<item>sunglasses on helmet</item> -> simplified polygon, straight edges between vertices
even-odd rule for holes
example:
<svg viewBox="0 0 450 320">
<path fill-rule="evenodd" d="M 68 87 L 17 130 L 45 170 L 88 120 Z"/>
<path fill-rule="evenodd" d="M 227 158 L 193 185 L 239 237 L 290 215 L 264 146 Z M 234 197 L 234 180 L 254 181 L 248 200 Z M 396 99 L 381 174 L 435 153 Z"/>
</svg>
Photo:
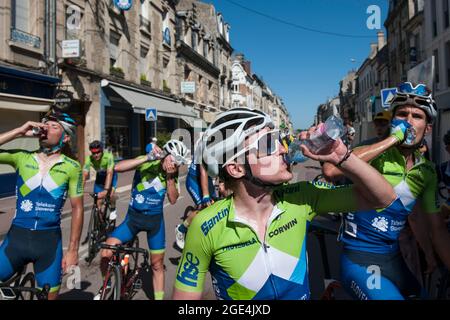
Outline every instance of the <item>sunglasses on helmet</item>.
<svg viewBox="0 0 450 320">
<path fill-rule="evenodd" d="M 397 93 L 410 94 L 419 95 L 421 96 L 430 97 L 431 93 L 431 89 L 430 91 L 424 84 L 419 84 L 415 86 L 410 82 L 406 82 L 401 84 L 398 88 L 398 89 Z"/>
</svg>

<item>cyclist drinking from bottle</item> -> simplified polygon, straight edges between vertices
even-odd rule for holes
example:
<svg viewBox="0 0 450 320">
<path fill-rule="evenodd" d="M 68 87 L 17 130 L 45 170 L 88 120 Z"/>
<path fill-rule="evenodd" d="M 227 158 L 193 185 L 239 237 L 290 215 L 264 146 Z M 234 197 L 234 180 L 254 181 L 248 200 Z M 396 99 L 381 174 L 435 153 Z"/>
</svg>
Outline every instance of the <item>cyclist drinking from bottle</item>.
<svg viewBox="0 0 450 320">
<path fill-rule="evenodd" d="M 293 184 L 285 184 L 294 177 L 285 161 L 286 150 L 280 141 L 280 134 L 268 115 L 258 110 L 243 108 L 234 108 L 218 115 L 216 119 L 207 129 L 202 139 L 202 160 L 210 176 L 221 176 L 233 194 L 202 210 L 194 219 L 187 233 L 185 247 L 178 266 L 173 299 L 201 299 L 206 273 L 210 271 L 216 295 L 220 299 L 309 299 L 308 266 L 305 240 L 309 223 L 316 215 L 334 210 L 347 211 L 387 206 L 395 200 L 394 190 L 384 178 L 366 163 L 353 155 L 339 138 L 321 154 L 312 154 L 305 145 L 301 146 L 303 154 L 315 160 L 331 162 L 339 166 L 357 182 L 352 186 L 333 189 L 320 189 L 306 181 Z M 306 139 L 310 133 L 302 132 L 302 138 Z"/>
<path fill-rule="evenodd" d="M 79 243 L 83 222 L 83 191 L 81 167 L 78 162 L 63 154 L 70 148 L 69 144 L 75 133 L 76 123 L 68 114 L 56 111 L 51 111 L 45 115 L 41 123 L 29 121 L 22 126 L 0 135 L 0 146 L 8 142 L 21 137 L 34 137 L 39 138 L 40 149 L 33 152 L 22 150 L 0 150 L 0 163 L 11 165 L 17 171 L 16 194 L 17 199 L 16 213 L 9 231 L 0 248 L 0 282 L 5 281 L 29 263 L 33 264 L 38 289 L 46 285 L 50 286 L 49 299 L 56 299 L 60 288 L 62 272 L 67 272 L 70 267 L 78 264 L 78 255 Z M 67 196 L 69 196 L 72 209 L 72 218 L 70 238 L 67 250 L 63 257 L 62 239 L 60 223 L 62 210 Z M 32 133 L 36 129 L 37 135 Z"/>
<path fill-rule="evenodd" d="M 368 210 L 345 214 L 341 234 L 344 250 L 341 256 L 341 275 L 343 284 L 354 297 L 360 299 L 377 299 L 398 300 L 421 296 L 421 286 L 408 269 L 399 250 L 399 235 L 405 224 L 406 220 L 416 204 L 421 205 L 428 219 L 434 248 L 446 266 L 450 267 L 450 238 L 437 205 L 437 178 L 434 164 L 425 158 L 418 150 L 421 145 L 426 133 L 430 132 L 436 116 L 436 106 L 429 89 L 423 83 L 416 86 L 409 82 L 400 85 L 396 94 L 391 101 L 391 109 L 393 116 L 390 136 L 374 144 L 354 149 L 354 154 L 368 162 L 390 182 L 399 197 L 393 204 L 382 210 Z M 343 173 L 331 164 L 325 164 L 323 169 L 325 176 L 335 178 Z"/>
<path fill-rule="evenodd" d="M 175 229 L 176 243 L 180 249 L 184 249 L 184 240 L 190 224 L 200 209 L 207 207 L 214 203 L 215 195 L 215 188 L 212 179 L 208 175 L 204 167 L 201 163 L 201 145 L 200 145 L 202 134 L 201 134 L 195 145 L 191 163 L 189 167 L 186 179 L 186 188 L 195 204 L 195 209 L 187 211 L 187 217 L 182 224 L 177 225 Z"/>
<path fill-rule="evenodd" d="M 109 245 L 117 245 L 131 241 L 141 231 L 147 232 L 147 238 L 151 256 L 151 263 L 153 279 L 154 296 L 156 300 L 162 300 L 164 296 L 164 267 L 163 263 L 165 248 L 165 229 L 163 213 L 163 204 L 166 193 L 170 203 L 175 204 L 179 195 L 178 180 L 178 168 L 182 165 L 187 163 L 187 148 L 183 143 L 177 140 L 170 140 L 163 146 L 164 156 L 161 160 L 155 160 L 153 153 L 128 160 L 124 160 L 116 164 L 115 168 L 116 172 L 124 172 L 136 169 L 131 194 L 131 199 L 125 220 L 112 232 L 106 242 Z M 112 254 L 112 250 L 102 250 L 102 257 L 100 267 L 103 277 L 105 274 Z M 100 293 L 93 299 L 100 299 Z"/>
</svg>

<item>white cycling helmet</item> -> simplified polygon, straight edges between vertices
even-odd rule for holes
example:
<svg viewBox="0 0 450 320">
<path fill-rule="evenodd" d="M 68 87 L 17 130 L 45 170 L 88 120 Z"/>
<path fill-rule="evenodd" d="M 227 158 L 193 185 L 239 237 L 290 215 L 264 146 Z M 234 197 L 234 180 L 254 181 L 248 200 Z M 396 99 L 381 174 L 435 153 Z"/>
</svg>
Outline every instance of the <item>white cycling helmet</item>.
<svg viewBox="0 0 450 320">
<path fill-rule="evenodd" d="M 214 177 L 218 176 L 219 172 L 219 165 L 221 165 L 226 161 L 225 156 L 232 157 L 243 147 L 244 140 L 258 131 L 266 127 L 274 128 L 272 120 L 266 113 L 258 110 L 247 108 L 235 108 L 219 114 L 215 121 L 207 128 L 202 138 L 202 142 L 203 162 L 207 170 L 209 176 Z"/>
<path fill-rule="evenodd" d="M 183 164 L 187 164 L 189 162 L 188 157 L 188 150 L 184 143 L 180 141 L 175 139 L 171 139 L 163 146 L 163 150 L 168 154 L 172 155 L 175 159 L 175 160 L 179 165 Z"/>
</svg>

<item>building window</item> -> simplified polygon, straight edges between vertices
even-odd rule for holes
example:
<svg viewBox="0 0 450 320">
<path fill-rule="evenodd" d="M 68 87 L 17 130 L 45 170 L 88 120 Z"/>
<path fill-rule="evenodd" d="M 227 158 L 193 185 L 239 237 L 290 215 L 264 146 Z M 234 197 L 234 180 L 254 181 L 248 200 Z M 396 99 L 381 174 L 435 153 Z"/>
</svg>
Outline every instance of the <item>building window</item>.
<svg viewBox="0 0 450 320">
<path fill-rule="evenodd" d="M 439 75 L 439 58 L 438 51 L 437 49 L 433 51 L 434 58 L 435 60 L 435 80 L 436 84 L 439 84 L 440 80 Z M 439 86 L 436 87 L 439 88 Z"/>
<path fill-rule="evenodd" d="M 203 41 L 203 55 L 207 60 L 208 56 L 208 42 L 204 40 Z"/>
<path fill-rule="evenodd" d="M 446 30 L 449 26 L 449 0 L 443 0 L 443 15 L 444 27 Z"/>
<path fill-rule="evenodd" d="M 198 50 L 197 49 L 197 33 L 194 31 L 192 31 L 191 34 L 191 46 L 194 51 Z"/>
<path fill-rule="evenodd" d="M 447 75 L 446 73 L 447 79 L 447 87 L 450 87 L 450 40 L 449 42 L 447 42 L 445 47 L 446 49 L 445 62 L 446 66 L 445 64 Z"/>
<path fill-rule="evenodd" d="M 436 0 L 430 0 L 432 1 L 431 4 L 432 24 L 432 33 L 433 37 L 436 37 L 437 35 L 437 19 L 436 4 Z"/>
<path fill-rule="evenodd" d="M 29 25 L 30 17 L 30 1 L 28 0 L 13 0 L 12 4 L 13 6 L 13 11 L 14 13 L 12 17 L 12 22 L 13 28 L 14 28 L 21 31 L 28 32 L 30 31 Z"/>
<path fill-rule="evenodd" d="M 140 55 L 139 64 L 141 75 L 141 80 L 143 79 L 142 75 L 146 75 L 147 67 L 147 60 L 146 58 L 148 54 L 149 50 L 149 48 L 144 46 L 141 46 L 140 49 Z M 148 80 L 146 78 L 146 76 L 144 80 Z"/>
<path fill-rule="evenodd" d="M 216 67 L 217 63 L 217 57 L 215 48 L 213 48 L 212 53 L 212 59 L 213 65 L 215 65 Z"/>
<path fill-rule="evenodd" d="M 112 30 L 110 30 L 110 44 L 115 46 L 119 46 L 121 35 L 119 33 Z"/>
</svg>

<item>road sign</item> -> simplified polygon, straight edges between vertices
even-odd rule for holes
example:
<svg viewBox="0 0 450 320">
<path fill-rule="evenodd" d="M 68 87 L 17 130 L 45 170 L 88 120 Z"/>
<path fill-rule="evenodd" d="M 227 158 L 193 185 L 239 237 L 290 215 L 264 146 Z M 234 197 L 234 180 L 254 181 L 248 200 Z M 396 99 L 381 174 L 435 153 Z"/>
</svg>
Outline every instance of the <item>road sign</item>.
<svg viewBox="0 0 450 320">
<path fill-rule="evenodd" d="M 380 91 L 381 95 L 381 101 L 383 108 L 387 109 L 388 108 L 390 107 L 390 102 L 397 92 L 397 88 L 385 88 Z"/>
<path fill-rule="evenodd" d="M 157 121 L 157 110 L 153 108 L 149 108 L 145 110 L 146 117 L 146 121 Z"/>
</svg>

